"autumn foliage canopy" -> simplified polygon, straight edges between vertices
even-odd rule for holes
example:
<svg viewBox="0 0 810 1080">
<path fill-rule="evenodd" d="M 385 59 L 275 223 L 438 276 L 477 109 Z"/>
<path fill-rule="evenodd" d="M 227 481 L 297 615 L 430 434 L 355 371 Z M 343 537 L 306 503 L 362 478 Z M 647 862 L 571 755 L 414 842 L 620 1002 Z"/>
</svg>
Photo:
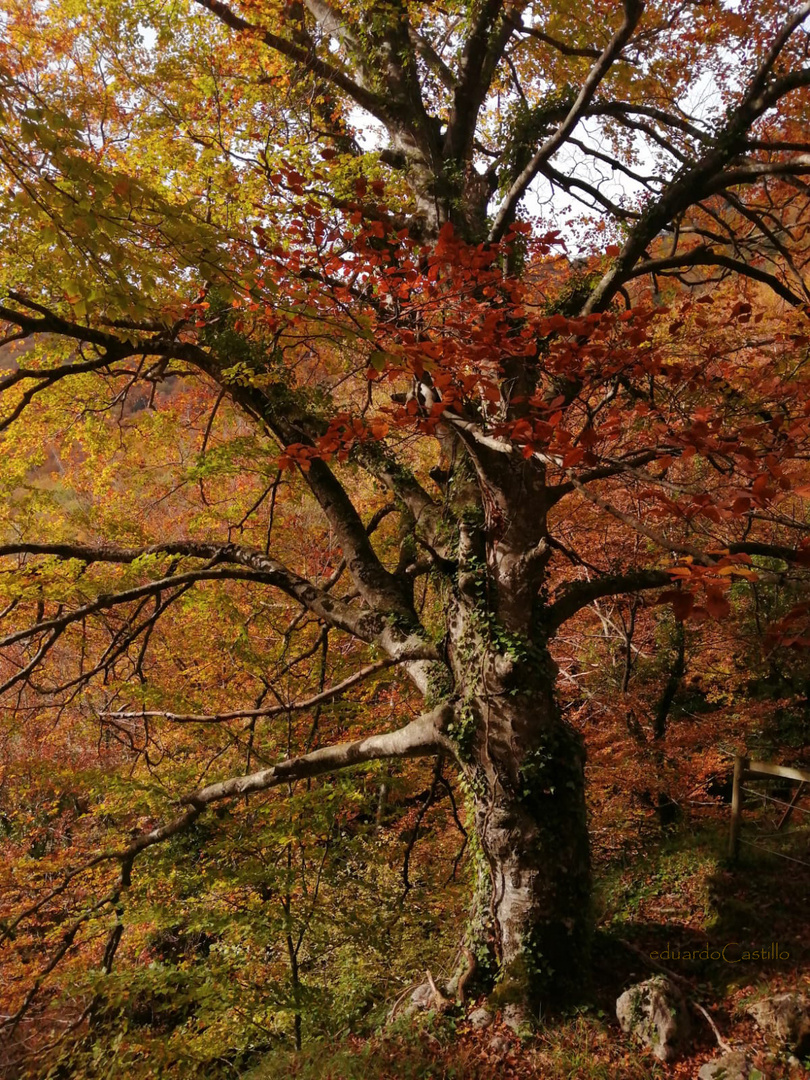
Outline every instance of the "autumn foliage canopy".
<svg viewBox="0 0 810 1080">
<path fill-rule="evenodd" d="M 720 743 L 746 742 L 746 680 L 778 656 L 796 674 L 809 641 L 810 257 L 807 7 L 782 3 L 544 3 L 180 2 L 0 2 L 0 291 L 0 633 L 0 918 L 3 1054 L 33 1076 L 62 1059 L 65 1076 L 106 1076 L 91 1042 L 128 1075 L 183 1076 L 313 1033 L 351 1027 L 433 961 L 454 994 L 466 955 L 475 956 L 475 987 L 519 1021 L 576 993 L 591 947 L 584 744 L 595 762 L 589 811 L 600 835 L 635 829 L 716 771 Z"/>
</svg>

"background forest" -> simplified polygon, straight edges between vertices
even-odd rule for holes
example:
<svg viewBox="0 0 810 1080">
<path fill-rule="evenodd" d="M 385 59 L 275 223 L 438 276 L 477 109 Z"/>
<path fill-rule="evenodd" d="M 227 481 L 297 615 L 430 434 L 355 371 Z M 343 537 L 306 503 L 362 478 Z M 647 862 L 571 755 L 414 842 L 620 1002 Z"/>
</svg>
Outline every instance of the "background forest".
<svg viewBox="0 0 810 1080">
<path fill-rule="evenodd" d="M 734 754 L 810 768 L 810 384 L 808 6 L 776 2 L 408 3 L 140 0 L 0 0 L 0 1071 L 11 1080 L 327 1077 L 691 1077 L 719 1048 L 746 1045 L 751 1076 L 806 1076 L 806 1062 L 767 1041 L 745 1009 L 771 992 L 809 990 L 807 799 L 777 831 L 796 785 L 760 783 L 748 798 L 740 862 L 725 858 Z M 784 960 L 662 962 L 692 1004 L 694 1039 L 678 1063 L 665 1065 L 618 1030 L 616 996 L 661 969 L 650 953 L 773 941 L 788 949 Z"/>
</svg>

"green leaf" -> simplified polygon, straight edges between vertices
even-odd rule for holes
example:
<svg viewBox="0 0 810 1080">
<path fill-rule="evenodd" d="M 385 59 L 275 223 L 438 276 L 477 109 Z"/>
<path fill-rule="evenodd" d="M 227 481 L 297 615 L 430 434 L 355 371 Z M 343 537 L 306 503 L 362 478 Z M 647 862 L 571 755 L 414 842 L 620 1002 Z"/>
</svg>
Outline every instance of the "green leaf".
<svg viewBox="0 0 810 1080">
<path fill-rule="evenodd" d="M 378 372 L 383 371 L 387 364 L 391 361 L 392 357 L 383 351 L 375 350 L 369 355 L 369 365 Z"/>
</svg>

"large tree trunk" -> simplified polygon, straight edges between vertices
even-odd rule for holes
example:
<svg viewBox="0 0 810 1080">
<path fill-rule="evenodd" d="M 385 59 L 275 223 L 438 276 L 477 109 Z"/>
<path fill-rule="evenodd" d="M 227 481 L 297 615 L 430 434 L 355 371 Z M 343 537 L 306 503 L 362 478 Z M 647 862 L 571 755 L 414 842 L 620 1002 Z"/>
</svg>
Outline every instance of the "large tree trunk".
<svg viewBox="0 0 810 1080">
<path fill-rule="evenodd" d="M 544 475 L 534 466 L 490 457 L 478 445 L 471 456 L 476 477 L 467 484 L 461 469 L 454 475 L 459 526 L 457 584 L 448 607 L 447 655 L 455 680 L 455 753 L 463 765 L 473 809 L 478 861 L 476 914 L 468 938 L 484 973 L 490 976 L 493 1003 L 505 1008 L 512 1022 L 537 1018 L 540 1011 L 570 1002 L 582 993 L 589 969 L 590 875 L 584 780 L 584 749 L 579 735 L 562 718 L 555 696 L 557 669 L 548 649 L 544 577 L 547 558 Z"/>
<path fill-rule="evenodd" d="M 524 1009 L 537 1016 L 542 1009 L 574 1001 L 583 988 L 588 966 L 590 920 L 590 885 L 588 841 L 584 801 L 583 754 L 579 739 L 559 718 L 542 715 L 543 704 L 527 698 L 501 711 L 497 718 L 490 718 L 488 746 L 482 744 L 477 774 L 486 781 L 475 797 L 475 828 L 490 875 L 490 917 L 499 971 L 493 998 L 519 1020 Z"/>
<path fill-rule="evenodd" d="M 475 915 L 467 937 L 478 958 L 483 983 L 489 982 L 492 1004 L 502 1007 L 509 1023 L 539 1019 L 541 1012 L 576 1000 L 585 988 L 589 966 L 590 912 L 590 866 L 584 792 L 584 753 L 580 737 L 561 717 L 554 701 L 554 667 L 547 654 L 513 665 L 501 653 L 483 658 L 491 674 L 484 694 L 477 675 L 478 692 L 465 703 L 459 743 L 474 809 L 478 891 Z"/>
</svg>

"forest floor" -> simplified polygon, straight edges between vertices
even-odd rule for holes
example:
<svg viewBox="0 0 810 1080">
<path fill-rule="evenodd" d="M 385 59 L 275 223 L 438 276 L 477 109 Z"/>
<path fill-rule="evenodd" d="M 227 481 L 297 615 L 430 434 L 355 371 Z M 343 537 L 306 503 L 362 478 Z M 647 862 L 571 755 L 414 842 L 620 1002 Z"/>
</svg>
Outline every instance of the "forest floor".
<svg viewBox="0 0 810 1080">
<path fill-rule="evenodd" d="M 522 1040 L 498 1024 L 474 1032 L 462 1017 L 428 1017 L 366 1037 L 347 1036 L 339 1042 L 312 1043 L 299 1054 L 272 1053 L 242 1080 L 444 1080 L 564 1080 L 646 1080 L 650 1078 L 696 1078 L 701 1064 L 722 1053 L 707 1019 L 693 1006 L 693 1039 L 690 1055 L 667 1067 L 658 1063 L 649 1051 L 633 1046 L 615 1019 L 615 1000 L 626 987 L 662 970 L 673 977 L 690 1000 L 708 1011 L 722 1038 L 736 1049 L 746 1047 L 751 1062 L 767 1080 L 810 1078 L 810 1060 L 800 1065 L 768 1045 L 744 1010 L 755 999 L 788 990 L 810 993 L 810 829 L 799 820 L 783 833 L 775 832 L 776 807 L 746 817 L 740 860 L 732 867 L 726 859 L 728 808 L 715 808 L 634 851 L 595 852 L 598 928 L 595 943 L 594 981 L 589 1003 L 575 1013 L 550 1018 L 538 1035 Z M 721 953 L 726 946 L 726 960 L 691 958 L 697 952 Z M 669 952 L 669 957 L 653 960 L 649 955 Z M 782 853 L 778 856 L 762 850 L 762 846 Z M 744 952 L 760 956 L 742 960 Z"/>
</svg>

